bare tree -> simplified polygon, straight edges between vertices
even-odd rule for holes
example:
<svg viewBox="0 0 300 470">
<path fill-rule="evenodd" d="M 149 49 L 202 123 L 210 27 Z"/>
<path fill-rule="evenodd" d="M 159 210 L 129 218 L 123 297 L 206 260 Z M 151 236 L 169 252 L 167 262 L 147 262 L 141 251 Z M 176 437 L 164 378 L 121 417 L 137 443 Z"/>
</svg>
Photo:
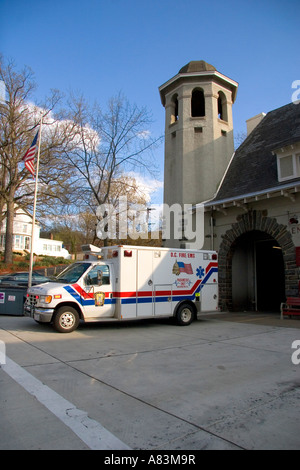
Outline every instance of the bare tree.
<svg viewBox="0 0 300 470">
<path fill-rule="evenodd" d="M 57 190 L 63 187 L 64 179 L 61 162 L 57 161 L 59 153 L 65 148 L 70 138 L 70 133 L 54 127 L 55 120 L 50 114 L 60 101 L 61 97 L 60 93 L 54 90 L 44 104 L 34 105 L 30 100 L 36 87 L 33 72 L 27 67 L 18 72 L 13 61 L 6 62 L 0 55 L 0 80 L 4 83 L 6 96 L 4 101 L 0 103 L 0 180 L 1 184 L 0 191 L 0 209 L 1 219 L 6 218 L 5 254 L 4 259 L 6 263 L 12 262 L 13 228 L 14 213 L 16 204 L 24 208 L 31 204 L 34 188 L 32 177 L 22 162 L 22 158 L 29 147 L 36 132 L 42 112 L 46 125 L 51 126 L 51 132 L 46 133 L 46 137 L 43 141 L 41 153 L 41 170 L 40 175 L 44 197 L 63 194 L 63 190 Z M 50 186 L 49 171 L 51 171 L 51 184 Z"/>
<path fill-rule="evenodd" d="M 151 117 L 146 108 L 140 108 L 135 105 L 131 105 L 123 95 L 119 94 L 109 101 L 106 111 L 103 111 L 97 103 L 91 108 L 82 96 L 72 97 L 69 104 L 71 113 L 68 118 L 77 124 L 77 144 L 72 151 L 66 152 L 66 158 L 75 169 L 78 176 L 76 191 L 80 190 L 80 201 L 95 214 L 98 206 L 109 202 L 121 192 L 126 195 L 131 180 L 125 176 L 130 172 L 142 171 L 152 172 L 156 170 L 152 152 L 161 141 L 162 137 L 156 139 L 152 137 L 149 128 L 151 121 Z M 133 187 L 135 187 L 135 198 L 139 198 L 137 185 L 133 184 L 131 190 L 131 200 Z"/>
<path fill-rule="evenodd" d="M 106 111 L 102 111 L 98 104 L 91 106 L 80 96 L 70 96 L 66 109 L 55 114 L 54 112 L 62 101 L 62 95 L 54 89 L 44 103 L 33 103 L 33 96 L 36 86 L 33 72 L 27 67 L 18 72 L 13 61 L 5 61 L 0 55 L 0 80 L 4 83 L 6 95 L 4 101 L 0 101 L 0 224 L 6 216 L 5 262 L 10 263 L 12 259 L 14 213 L 16 205 L 25 209 L 32 207 L 34 188 L 32 176 L 24 166 L 22 158 L 29 147 L 36 132 L 42 113 L 44 122 L 40 157 L 38 215 L 59 214 L 74 213 L 75 207 L 77 213 L 90 212 L 95 215 L 98 206 L 112 200 L 121 189 L 127 193 L 129 184 L 128 172 L 137 170 L 152 172 L 156 169 L 152 156 L 153 149 L 160 143 L 162 138 L 154 139 L 149 130 L 151 117 L 147 110 L 130 104 L 120 93 L 109 101 Z M 131 197 L 135 188 L 134 198 L 138 198 L 138 187 L 133 183 L 131 190 Z"/>
<path fill-rule="evenodd" d="M 247 137 L 247 133 L 243 131 L 240 131 L 235 134 L 234 139 L 235 149 L 236 149 L 244 142 Z"/>
<path fill-rule="evenodd" d="M 77 251 L 81 244 L 92 243 L 94 246 L 103 244 L 97 238 L 97 217 L 90 207 L 81 204 L 79 198 L 79 202 L 76 207 L 75 204 L 70 204 L 64 214 L 51 216 L 45 224 L 50 231 L 57 237 L 64 240 L 70 252 L 76 254 Z M 117 220 L 123 215 L 118 213 L 119 207 L 118 202 L 120 197 L 125 196 L 127 204 L 126 211 L 129 223 L 132 222 L 130 215 L 130 209 L 138 205 L 145 208 L 145 215 L 147 212 L 147 199 L 146 195 L 138 185 L 134 177 L 123 175 L 120 177 L 112 180 L 110 191 L 107 200 L 109 205 L 114 208 L 114 215 Z M 118 230 L 115 232 L 114 243 L 120 242 Z"/>
</svg>

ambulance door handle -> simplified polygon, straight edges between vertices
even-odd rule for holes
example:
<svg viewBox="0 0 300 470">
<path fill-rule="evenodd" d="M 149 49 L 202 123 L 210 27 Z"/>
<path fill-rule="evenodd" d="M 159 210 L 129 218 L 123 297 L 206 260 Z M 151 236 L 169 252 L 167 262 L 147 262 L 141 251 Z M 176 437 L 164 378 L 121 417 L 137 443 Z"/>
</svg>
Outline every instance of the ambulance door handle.
<svg viewBox="0 0 300 470">
<path fill-rule="evenodd" d="M 151 279 L 148 281 L 148 285 L 151 286 L 152 286 L 153 282 Z"/>
</svg>

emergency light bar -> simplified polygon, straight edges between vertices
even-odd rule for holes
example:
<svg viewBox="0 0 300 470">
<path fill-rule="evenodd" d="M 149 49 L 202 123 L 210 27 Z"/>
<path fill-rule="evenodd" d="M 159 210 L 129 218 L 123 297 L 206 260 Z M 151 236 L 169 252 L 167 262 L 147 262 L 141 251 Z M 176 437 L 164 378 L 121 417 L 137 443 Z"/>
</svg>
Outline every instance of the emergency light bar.
<svg viewBox="0 0 300 470">
<path fill-rule="evenodd" d="M 84 254 L 84 259 L 87 260 L 92 259 L 90 260 L 97 258 L 97 259 L 101 259 L 104 257 L 101 255 L 102 249 L 91 244 L 81 245 L 82 252 L 86 254 Z"/>
<path fill-rule="evenodd" d="M 102 251 L 101 248 L 95 246 L 91 244 L 85 244 L 87 245 L 82 245 L 81 248 L 83 252 L 93 252 L 98 253 Z"/>
</svg>

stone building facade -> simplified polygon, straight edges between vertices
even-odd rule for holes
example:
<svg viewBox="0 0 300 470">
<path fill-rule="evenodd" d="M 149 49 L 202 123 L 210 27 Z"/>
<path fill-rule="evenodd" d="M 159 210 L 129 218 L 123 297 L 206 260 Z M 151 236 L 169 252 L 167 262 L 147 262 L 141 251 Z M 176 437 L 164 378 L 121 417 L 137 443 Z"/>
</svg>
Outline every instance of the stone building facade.
<svg viewBox="0 0 300 470">
<path fill-rule="evenodd" d="M 215 69 L 200 60 L 184 67 L 179 74 L 160 88 L 162 102 L 166 105 L 165 188 L 165 203 L 192 203 L 195 211 L 204 206 L 204 249 L 217 249 L 219 258 L 219 302 L 221 310 L 260 310 L 279 311 L 281 302 L 288 296 L 299 294 L 300 239 L 300 105 L 291 103 L 266 114 L 262 113 L 248 121 L 248 137 L 234 153 L 231 141 L 233 132 L 231 109 L 236 97 L 237 83 L 222 75 L 222 87 L 227 87 L 226 102 L 222 102 L 227 112 L 220 115 L 220 95 L 216 87 L 213 93 L 208 92 L 208 82 L 213 82 L 210 87 L 221 86 Z M 200 121 L 192 116 L 192 91 L 202 86 L 206 90 L 203 95 L 205 111 L 207 102 L 213 101 L 214 113 L 201 116 L 202 130 L 199 134 L 195 130 Z M 171 122 L 172 98 L 175 92 L 182 101 L 186 100 L 184 118 L 183 105 L 178 107 L 178 115 L 175 122 Z M 175 245 L 200 248 L 191 240 L 166 240 L 166 246 Z M 177 131 L 186 134 L 187 148 L 183 135 L 177 147 Z M 193 86 L 189 76 L 193 68 Z M 214 132 L 207 131 L 212 125 Z M 181 92 L 175 87 L 180 84 Z M 194 127 L 193 137 L 190 127 Z M 207 84 L 207 89 L 203 85 L 203 81 Z M 188 190 L 183 189 L 188 185 Z"/>
</svg>

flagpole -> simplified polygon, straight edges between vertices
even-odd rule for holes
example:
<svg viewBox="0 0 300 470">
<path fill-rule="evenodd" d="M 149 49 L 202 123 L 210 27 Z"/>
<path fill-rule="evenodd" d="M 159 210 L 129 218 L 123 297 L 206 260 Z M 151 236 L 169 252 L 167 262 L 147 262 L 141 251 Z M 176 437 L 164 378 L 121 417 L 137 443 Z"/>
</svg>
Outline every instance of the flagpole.
<svg viewBox="0 0 300 470">
<path fill-rule="evenodd" d="M 33 262 L 34 248 L 35 225 L 36 211 L 37 196 L 38 188 L 38 179 L 39 167 L 40 151 L 41 141 L 42 125 L 42 121 L 43 117 L 41 117 L 39 134 L 38 151 L 37 155 L 36 174 L 35 182 L 34 201 L 33 212 L 32 225 L 31 246 L 29 269 L 28 287 L 31 287 L 32 283 Z"/>
</svg>

